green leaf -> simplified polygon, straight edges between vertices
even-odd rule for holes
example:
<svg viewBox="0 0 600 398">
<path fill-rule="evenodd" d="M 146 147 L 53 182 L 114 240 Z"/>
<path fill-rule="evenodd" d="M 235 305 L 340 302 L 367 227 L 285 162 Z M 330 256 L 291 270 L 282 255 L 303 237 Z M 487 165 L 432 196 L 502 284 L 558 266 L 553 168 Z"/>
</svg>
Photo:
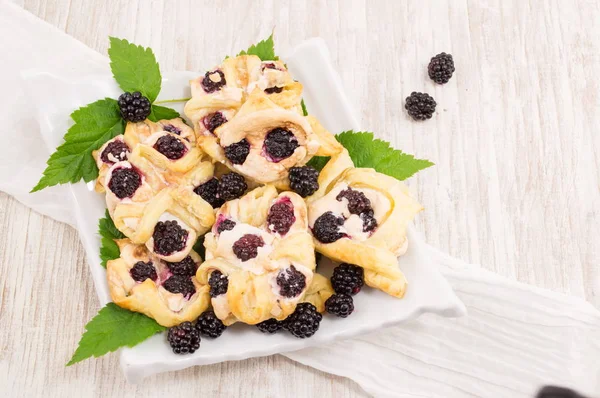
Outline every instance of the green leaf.
<svg viewBox="0 0 600 398">
<path fill-rule="evenodd" d="M 100 219 L 98 224 L 99 234 L 101 237 L 101 244 L 100 251 L 101 265 L 106 268 L 106 262 L 120 257 L 120 251 L 118 246 L 114 240 L 117 239 L 121 239 L 125 237 L 116 227 L 107 210 L 105 211 L 105 217 Z"/>
<path fill-rule="evenodd" d="M 38 191 L 46 187 L 67 183 L 75 183 L 83 178 L 86 183 L 98 177 L 98 169 L 91 153 L 100 147 L 107 141 L 124 132 L 124 125 L 119 110 L 117 100 L 105 98 L 78 109 L 72 113 L 71 117 L 75 123 L 64 136 L 64 143 L 60 145 L 47 161 L 48 165 L 41 179 L 31 192 Z"/>
<path fill-rule="evenodd" d="M 327 163 L 329 161 L 330 157 L 320 156 L 316 156 L 312 158 L 311 158 L 307 165 L 312 167 L 319 171 L 321 171 Z"/>
<path fill-rule="evenodd" d="M 279 59 L 275 54 L 273 37 L 273 33 L 266 39 L 261 41 L 255 45 L 250 46 L 247 50 L 241 51 L 236 55 L 255 55 L 259 57 L 262 61 L 277 60 Z"/>
<path fill-rule="evenodd" d="M 199 237 L 193 247 L 193 250 L 197 252 L 202 258 L 204 260 L 205 258 L 204 235 Z"/>
<path fill-rule="evenodd" d="M 166 120 L 180 117 L 179 113 L 171 108 L 161 106 L 152 104 L 151 108 L 151 112 L 148 117 L 151 121 L 156 122 L 160 120 Z"/>
<path fill-rule="evenodd" d="M 301 106 L 303 113 L 304 116 L 308 116 L 308 114 L 306 106 L 304 101 L 302 98 L 301 102 Z"/>
<path fill-rule="evenodd" d="M 110 65 L 114 77 L 122 90 L 130 92 L 139 91 L 151 101 L 149 102 L 154 102 L 160 92 L 162 80 L 158 63 L 151 49 L 133 44 L 124 39 L 119 39 L 114 37 L 110 37 L 110 46 L 108 53 L 111 61 Z"/>
<path fill-rule="evenodd" d="M 427 160 L 414 158 L 414 156 L 392 148 L 388 142 L 379 139 L 375 139 L 373 133 L 369 132 L 359 132 L 347 131 L 336 135 L 337 140 L 347 149 L 354 163 L 355 167 L 372 168 L 379 172 L 393 177 L 399 180 L 404 180 L 410 177 L 419 171 L 434 165 L 433 163 Z"/>
<path fill-rule="evenodd" d="M 142 314 L 130 311 L 122 308 L 113 303 L 109 303 L 99 311 L 99 312 L 85 327 L 86 330 L 83 335 L 73 356 L 66 366 L 69 366 L 93 356 L 98 357 L 124 346 L 131 347 L 136 345 L 157 333 L 167 329 L 160 325 L 154 320 Z"/>
</svg>

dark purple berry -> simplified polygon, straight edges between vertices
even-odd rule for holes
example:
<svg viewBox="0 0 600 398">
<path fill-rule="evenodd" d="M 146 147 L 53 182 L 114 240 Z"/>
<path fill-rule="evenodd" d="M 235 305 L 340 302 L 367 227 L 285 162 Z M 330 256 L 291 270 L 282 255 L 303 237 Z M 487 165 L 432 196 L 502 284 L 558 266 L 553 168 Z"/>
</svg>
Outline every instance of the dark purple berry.
<svg viewBox="0 0 600 398">
<path fill-rule="evenodd" d="M 264 247 L 264 240 L 260 236 L 252 234 L 247 234 L 243 236 L 233 244 L 233 251 L 236 256 L 243 262 L 247 261 L 258 256 L 258 247 Z"/>
<path fill-rule="evenodd" d="M 306 278 L 304 274 L 300 272 L 292 265 L 287 269 L 281 270 L 277 276 L 276 281 L 280 289 L 280 295 L 287 298 L 292 298 L 298 296 L 306 287 Z"/>
<path fill-rule="evenodd" d="M 436 105 L 437 105 L 435 101 L 432 97 L 425 93 L 412 92 L 410 96 L 406 98 L 405 108 L 410 116 L 415 120 L 423 120 L 430 119 L 435 111 Z"/>
<path fill-rule="evenodd" d="M 156 282 L 157 276 L 156 270 L 151 261 L 145 262 L 139 261 L 131 268 L 130 273 L 131 277 L 137 282 L 142 282 L 148 279 L 150 279 Z"/>
<path fill-rule="evenodd" d="M 377 228 L 378 224 L 373 214 L 373 210 L 371 210 L 364 213 L 360 214 L 360 217 L 363 222 L 363 232 L 371 232 L 375 230 Z"/>
<path fill-rule="evenodd" d="M 139 92 L 134 92 L 132 93 L 126 92 L 118 97 L 118 103 L 121 115 L 124 120 L 132 122 L 140 122 L 146 119 L 151 114 L 151 106 L 150 101 Z"/>
<path fill-rule="evenodd" d="M 289 317 L 285 319 L 283 327 L 293 335 L 298 338 L 307 338 L 313 336 L 318 331 L 322 316 L 317 310 L 315 306 L 309 303 L 299 303 L 294 312 Z"/>
<path fill-rule="evenodd" d="M 352 264 L 342 263 L 334 269 L 331 281 L 332 286 L 335 292 L 339 294 L 354 295 L 360 292 L 364 284 L 364 272 L 363 268 Z"/>
<path fill-rule="evenodd" d="M 263 91 L 267 94 L 280 93 L 283 91 L 283 87 L 279 87 L 275 86 L 273 87 L 267 88 Z"/>
<path fill-rule="evenodd" d="M 194 189 L 194 192 L 200 196 L 208 203 L 214 208 L 218 208 L 224 204 L 224 201 L 218 197 L 217 193 L 219 182 L 215 177 L 200 185 Z"/>
<path fill-rule="evenodd" d="M 154 150 L 155 149 L 169 159 L 174 160 L 180 159 L 187 152 L 187 148 L 181 141 L 181 140 L 171 135 L 164 135 L 157 140 L 154 146 Z"/>
<path fill-rule="evenodd" d="M 283 128 L 275 128 L 268 133 L 264 141 L 264 149 L 274 162 L 278 162 L 291 156 L 299 145 L 298 141 L 292 132 Z"/>
<path fill-rule="evenodd" d="M 452 76 L 455 68 L 452 55 L 443 52 L 432 58 L 428 66 L 428 74 L 431 79 L 435 82 L 439 84 L 444 84 L 448 82 Z"/>
<path fill-rule="evenodd" d="M 267 69 L 278 69 L 276 65 L 273 63 L 264 63 L 262 66 L 262 70 Z"/>
<path fill-rule="evenodd" d="M 179 325 L 169 328 L 167 336 L 168 341 L 174 353 L 180 354 L 194 353 L 199 348 L 201 339 L 200 335 L 198 331 L 191 322 L 184 322 Z"/>
<path fill-rule="evenodd" d="M 180 227 L 176 221 L 159 221 L 156 225 L 153 232 L 154 250 L 157 254 L 168 256 L 175 252 L 183 250 L 185 248 L 188 235 L 188 231 Z"/>
<path fill-rule="evenodd" d="M 294 210 L 293 205 L 288 198 L 285 198 L 271 206 L 267 218 L 267 223 L 270 231 L 283 235 L 287 234 L 296 219 L 294 215 Z"/>
<path fill-rule="evenodd" d="M 222 200 L 227 201 L 233 200 L 238 198 L 242 196 L 248 187 L 244 177 L 237 173 L 231 172 L 226 174 L 225 174 L 220 178 L 217 189 L 217 197 Z"/>
<path fill-rule="evenodd" d="M 226 80 L 224 74 L 221 70 L 216 70 L 214 71 L 210 71 L 206 72 L 205 76 L 202 81 L 203 90 L 207 93 L 212 93 L 219 90 L 226 85 Z"/>
<path fill-rule="evenodd" d="M 168 124 L 163 127 L 163 130 L 174 134 L 179 135 L 181 134 L 181 129 L 171 124 Z"/>
<path fill-rule="evenodd" d="M 201 314 L 197 320 L 196 327 L 200 334 L 212 338 L 218 338 L 222 334 L 226 327 L 223 323 L 215 314 L 213 310 L 208 310 Z"/>
<path fill-rule="evenodd" d="M 124 161 L 128 159 L 129 147 L 124 142 L 119 140 L 116 140 L 109 143 L 105 148 L 101 155 L 101 160 L 105 163 L 109 164 L 113 164 L 119 161 Z"/>
<path fill-rule="evenodd" d="M 271 318 L 269 319 L 259 323 L 256 325 L 259 330 L 263 333 L 271 334 L 275 334 L 276 333 L 283 328 L 283 321 L 279 321 L 275 318 Z"/>
<path fill-rule="evenodd" d="M 339 231 L 339 227 L 344 224 L 344 218 L 334 215 L 330 210 L 317 218 L 313 227 L 312 232 L 316 239 L 323 243 L 332 243 L 346 236 L 346 235 Z"/>
<path fill-rule="evenodd" d="M 219 127 L 228 121 L 225 117 L 221 112 L 215 112 L 204 117 L 202 121 L 206 129 L 212 133 Z"/>
<path fill-rule="evenodd" d="M 173 275 L 163 283 L 163 287 L 168 291 L 175 294 L 180 293 L 186 298 L 188 298 L 196 292 L 196 289 L 189 276 Z"/>
<path fill-rule="evenodd" d="M 234 164 L 243 164 L 245 161 L 250 151 L 250 145 L 248 141 L 244 137 L 244 139 L 236 143 L 230 145 L 224 148 L 225 156 Z"/>
<path fill-rule="evenodd" d="M 349 187 L 339 193 L 336 197 L 337 201 L 341 201 L 345 198 L 348 202 L 348 209 L 351 214 L 359 215 L 368 211 L 372 211 L 371 203 L 364 193 L 353 189 Z"/>
<path fill-rule="evenodd" d="M 142 182 L 141 176 L 136 170 L 132 168 L 119 167 L 114 169 L 112 173 L 111 178 L 108 185 L 110 190 L 120 199 L 128 197 L 132 197 L 140 186 Z"/>
<path fill-rule="evenodd" d="M 224 231 L 228 231 L 233 229 L 236 225 L 236 222 L 230 219 L 223 219 L 225 220 L 221 221 L 217 227 L 217 233 L 220 234 Z"/>
<path fill-rule="evenodd" d="M 210 295 L 212 297 L 216 297 L 227 292 L 228 288 L 228 276 L 224 275 L 218 270 L 213 270 L 209 277 Z"/>
<path fill-rule="evenodd" d="M 198 267 L 197 265 L 191 257 L 192 256 L 188 256 L 179 262 L 167 262 L 167 266 L 171 272 L 171 273 L 175 275 L 179 275 L 189 277 L 195 275 Z"/>
<path fill-rule="evenodd" d="M 304 166 L 302 167 L 294 167 L 290 168 L 289 172 L 290 188 L 304 198 L 309 196 L 318 190 L 319 186 L 318 182 L 319 172 L 311 166 Z"/>
<path fill-rule="evenodd" d="M 350 295 L 342 294 L 334 294 L 325 301 L 325 307 L 327 312 L 331 314 L 335 315 L 339 317 L 345 318 L 351 314 L 354 309 L 353 300 Z"/>
</svg>

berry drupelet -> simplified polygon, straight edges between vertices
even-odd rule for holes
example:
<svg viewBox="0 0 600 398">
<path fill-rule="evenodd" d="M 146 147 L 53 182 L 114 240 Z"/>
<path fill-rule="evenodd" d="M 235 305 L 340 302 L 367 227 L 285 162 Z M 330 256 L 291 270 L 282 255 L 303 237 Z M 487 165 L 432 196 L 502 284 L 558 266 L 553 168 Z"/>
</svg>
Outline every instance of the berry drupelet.
<svg viewBox="0 0 600 398">
<path fill-rule="evenodd" d="M 220 200 L 227 201 L 236 199 L 242 196 L 246 190 L 247 190 L 248 186 L 243 176 L 239 174 L 234 172 L 229 173 L 225 174 L 220 178 L 217 188 L 217 196 Z"/>
<path fill-rule="evenodd" d="M 332 286 L 335 292 L 339 294 L 354 295 L 360 292 L 364 284 L 364 272 L 363 268 L 352 264 L 342 263 L 334 269 L 331 281 Z"/>
<path fill-rule="evenodd" d="M 118 103 L 121 115 L 124 120 L 131 122 L 140 122 L 146 119 L 151 114 L 151 104 L 148 98 L 142 96 L 140 92 L 134 92 L 132 93 L 126 92 L 118 97 Z"/>
<path fill-rule="evenodd" d="M 431 79 L 435 82 L 439 84 L 444 84 L 448 82 L 452 76 L 455 68 L 452 55 L 443 52 L 432 58 L 428 66 L 428 74 Z"/>
<path fill-rule="evenodd" d="M 415 120 L 423 120 L 430 119 L 435 111 L 436 105 L 437 105 L 434 99 L 429 95 L 425 93 L 412 92 L 410 96 L 406 98 L 405 108 L 410 116 Z"/>
<path fill-rule="evenodd" d="M 275 334 L 276 333 L 283 328 L 283 321 L 279 321 L 275 318 L 271 318 L 269 319 L 259 323 L 256 325 L 259 330 L 263 333 L 271 334 Z"/>
<path fill-rule="evenodd" d="M 201 339 L 199 331 L 194 326 L 191 322 L 184 322 L 179 325 L 172 327 L 168 330 L 167 338 L 169 343 L 172 348 L 174 353 L 181 354 L 194 353 L 199 348 Z"/>
<path fill-rule="evenodd" d="M 313 336 L 319 328 L 320 323 L 322 319 L 322 315 L 319 313 L 314 305 L 309 303 L 299 303 L 294 312 L 289 317 L 285 319 L 283 327 L 293 335 L 298 338 L 307 338 Z"/>
<path fill-rule="evenodd" d="M 222 334 L 226 327 L 221 320 L 217 318 L 213 310 L 209 310 L 204 312 L 203 312 L 197 320 L 196 327 L 202 336 L 213 338 L 218 338 Z"/>
<path fill-rule="evenodd" d="M 318 190 L 319 186 L 318 182 L 319 172 L 311 166 L 305 166 L 301 167 L 294 167 L 290 168 L 289 172 L 290 188 L 304 198 L 309 196 Z"/>
<path fill-rule="evenodd" d="M 328 298 L 325 302 L 325 307 L 327 312 L 340 317 L 345 318 L 351 314 L 354 309 L 353 300 L 350 295 L 342 294 L 334 294 Z"/>
</svg>

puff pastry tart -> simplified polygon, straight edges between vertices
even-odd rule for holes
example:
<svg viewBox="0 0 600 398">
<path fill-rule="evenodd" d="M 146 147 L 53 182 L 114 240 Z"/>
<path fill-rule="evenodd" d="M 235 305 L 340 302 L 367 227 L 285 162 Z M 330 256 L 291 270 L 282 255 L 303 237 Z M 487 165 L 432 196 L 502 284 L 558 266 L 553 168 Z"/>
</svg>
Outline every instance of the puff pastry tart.
<svg viewBox="0 0 600 398">
<path fill-rule="evenodd" d="M 370 169 L 354 168 L 347 151 L 343 151 L 332 158 L 319 175 L 319 190 L 308 199 L 309 225 L 315 238 L 315 246 L 317 251 L 334 260 L 358 265 L 365 269 L 365 283 L 396 297 L 402 297 L 405 293 L 407 282 L 399 268 L 397 258 L 406 252 L 408 244 L 406 234 L 407 225 L 422 208 L 420 204 L 409 196 L 407 187 L 398 180 Z"/>
<path fill-rule="evenodd" d="M 107 279 L 112 300 L 118 305 L 132 311 L 140 312 L 154 319 L 163 326 L 170 327 L 185 321 L 194 321 L 210 304 L 209 287 L 199 283 L 195 276 L 198 267 L 202 260 L 196 252 L 190 251 L 189 255 L 179 262 L 165 262 L 147 250 L 145 246 L 135 244 L 128 239 L 122 239 L 117 241 L 121 253 L 120 258 L 107 262 Z"/>
<path fill-rule="evenodd" d="M 292 80 L 281 61 L 262 62 L 256 56 L 240 56 L 225 60 L 223 65 L 192 81 L 192 99 L 186 104 L 185 113 L 193 122 L 199 145 L 214 160 L 224 164 L 255 182 L 262 184 L 274 183 L 283 184 L 291 167 L 305 164 L 313 155 L 330 156 L 328 145 L 320 150 L 323 139 L 331 142 L 332 136 L 323 129 L 318 129 L 325 139 L 313 131 L 314 119 L 302 116 L 300 105 L 302 88 L 301 84 Z"/>
<path fill-rule="evenodd" d="M 300 196 L 292 192 L 283 192 L 279 194 L 273 186 L 268 185 L 255 189 L 239 199 L 228 202 L 217 212 L 217 220 L 210 233 L 205 236 L 206 260 L 198 269 L 197 277 L 201 284 L 209 284 L 212 304 L 215 314 L 227 325 L 239 321 L 249 324 L 256 324 L 271 318 L 284 319 L 293 312 L 298 302 L 302 300 L 313 279 L 315 260 L 313 241 L 308 229 L 306 204 Z M 318 295 L 320 288 L 310 293 Z"/>
<path fill-rule="evenodd" d="M 200 194 L 197 188 L 214 178 L 214 167 L 211 162 L 201 161 L 202 152 L 193 145 L 195 138 L 190 128 L 177 119 L 155 123 L 148 121 L 128 124 L 125 135 L 116 137 L 94 154 L 100 168 L 99 187 L 106 192 L 107 207 L 116 227 L 136 244 L 145 244 L 153 254 L 167 261 L 182 261 L 189 253 L 198 236 L 209 230 L 215 220 L 213 208 Z"/>
</svg>

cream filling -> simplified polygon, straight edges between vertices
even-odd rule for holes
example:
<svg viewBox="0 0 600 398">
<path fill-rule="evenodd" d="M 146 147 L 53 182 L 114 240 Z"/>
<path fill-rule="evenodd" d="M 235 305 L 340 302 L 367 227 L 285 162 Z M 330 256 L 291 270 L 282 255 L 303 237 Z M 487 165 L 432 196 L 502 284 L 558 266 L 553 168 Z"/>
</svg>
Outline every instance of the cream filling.
<svg viewBox="0 0 600 398">
<path fill-rule="evenodd" d="M 182 310 L 187 300 L 186 301 L 182 293 L 172 293 L 161 287 L 158 290 L 161 298 L 167 305 L 170 310 L 174 312 L 178 312 Z"/>
<path fill-rule="evenodd" d="M 220 319 L 225 319 L 229 316 L 230 312 L 230 307 L 227 298 L 227 294 L 222 294 L 218 296 L 211 299 L 211 303 L 216 316 Z"/>
</svg>

